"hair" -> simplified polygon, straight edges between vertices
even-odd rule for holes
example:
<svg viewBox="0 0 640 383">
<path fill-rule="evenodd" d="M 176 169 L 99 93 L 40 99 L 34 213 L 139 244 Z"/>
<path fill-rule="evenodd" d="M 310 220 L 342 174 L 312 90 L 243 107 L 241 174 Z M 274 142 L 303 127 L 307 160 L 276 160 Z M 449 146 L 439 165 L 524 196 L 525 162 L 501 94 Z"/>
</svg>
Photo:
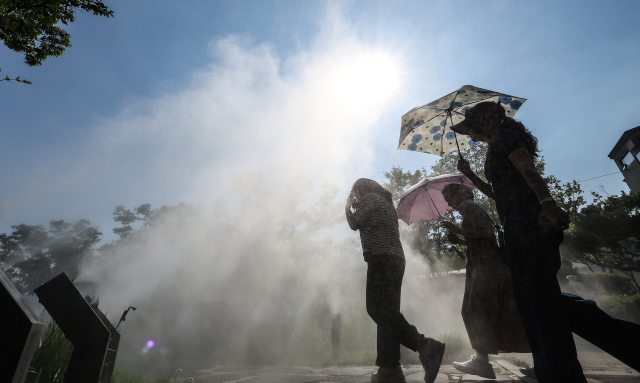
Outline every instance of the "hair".
<svg viewBox="0 0 640 383">
<path fill-rule="evenodd" d="M 538 140 L 521 122 L 506 116 L 505 109 L 501 106 L 499 102 L 493 102 L 487 101 L 479 103 L 465 113 L 465 120 L 469 118 L 469 128 L 473 131 L 482 134 L 491 131 L 495 132 L 499 129 L 508 129 L 518 132 L 524 139 L 526 148 L 534 160 L 539 156 Z"/>
<path fill-rule="evenodd" d="M 442 195 L 455 196 L 459 196 L 463 200 L 469 199 L 473 200 L 474 196 L 472 190 L 468 187 L 466 185 L 453 183 L 455 184 L 449 184 L 444 187 L 442 191 Z"/>
<path fill-rule="evenodd" d="M 361 196 L 370 193 L 374 193 L 380 195 L 388 201 L 392 203 L 393 201 L 393 196 L 391 192 L 384 188 L 374 180 L 363 178 L 359 178 L 354 184 L 352 188 L 352 192 L 356 193 Z"/>
</svg>

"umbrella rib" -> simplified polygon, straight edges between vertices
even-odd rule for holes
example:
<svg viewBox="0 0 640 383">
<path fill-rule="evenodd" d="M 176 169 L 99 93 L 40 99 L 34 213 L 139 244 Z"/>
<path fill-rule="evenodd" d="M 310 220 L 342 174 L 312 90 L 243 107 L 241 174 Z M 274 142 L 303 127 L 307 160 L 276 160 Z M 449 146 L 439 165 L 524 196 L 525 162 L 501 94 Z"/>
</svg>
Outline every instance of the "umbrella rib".
<svg viewBox="0 0 640 383">
<path fill-rule="evenodd" d="M 438 216 L 441 216 L 441 214 L 437 208 L 437 207 L 430 194 L 428 191 L 429 189 L 425 187 L 425 189 L 427 196 L 429 199 L 431 203 L 431 204 L 438 214 Z"/>
</svg>

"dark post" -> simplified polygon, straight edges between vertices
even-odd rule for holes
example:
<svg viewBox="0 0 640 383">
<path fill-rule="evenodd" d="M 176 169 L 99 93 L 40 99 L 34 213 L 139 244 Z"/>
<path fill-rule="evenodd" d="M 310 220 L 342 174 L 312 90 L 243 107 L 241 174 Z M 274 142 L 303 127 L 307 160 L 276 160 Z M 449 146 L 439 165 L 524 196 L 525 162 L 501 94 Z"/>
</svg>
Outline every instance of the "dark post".
<svg viewBox="0 0 640 383">
<path fill-rule="evenodd" d="M 27 304 L 22 296 L 6 275 L 0 269 L 0 382 L 17 383 L 24 383 L 28 370 L 43 324 L 38 320 L 37 316 Z"/>
<path fill-rule="evenodd" d="M 73 345 L 74 349 L 65 376 L 65 383 L 108 383 L 112 375 L 120 335 L 115 329 L 96 305 L 92 306 L 79 292 L 65 273 L 61 274 L 34 290 L 40 301 L 63 332 Z"/>
<path fill-rule="evenodd" d="M 340 350 L 342 322 L 342 318 L 340 313 L 333 315 L 331 329 L 331 340 L 332 346 L 333 356 L 337 358 L 340 354 Z"/>
</svg>

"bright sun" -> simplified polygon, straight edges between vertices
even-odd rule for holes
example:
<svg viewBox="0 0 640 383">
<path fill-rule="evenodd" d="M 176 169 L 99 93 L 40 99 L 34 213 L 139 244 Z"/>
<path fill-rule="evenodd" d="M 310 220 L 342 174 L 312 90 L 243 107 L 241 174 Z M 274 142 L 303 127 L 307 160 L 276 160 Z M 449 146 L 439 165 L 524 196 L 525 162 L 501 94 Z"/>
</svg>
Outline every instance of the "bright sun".
<svg viewBox="0 0 640 383">
<path fill-rule="evenodd" d="M 349 103 L 364 107 L 374 106 L 389 99 L 399 92 L 400 83 L 399 76 L 400 78 L 399 66 L 396 62 L 393 57 L 383 53 L 366 53 L 358 55 L 347 61 L 338 73 L 337 82 L 337 86 L 342 96 L 346 97 Z"/>
</svg>

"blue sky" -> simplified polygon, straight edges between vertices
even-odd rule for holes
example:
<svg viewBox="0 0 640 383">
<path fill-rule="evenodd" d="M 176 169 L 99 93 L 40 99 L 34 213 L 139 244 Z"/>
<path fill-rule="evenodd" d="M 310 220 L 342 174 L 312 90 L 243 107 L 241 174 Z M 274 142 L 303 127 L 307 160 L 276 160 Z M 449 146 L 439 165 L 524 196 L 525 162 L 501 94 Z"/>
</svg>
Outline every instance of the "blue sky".
<svg viewBox="0 0 640 383">
<path fill-rule="evenodd" d="M 107 19 L 81 13 L 68 28 L 73 46 L 60 57 L 47 59 L 41 67 L 27 67 L 21 55 L 0 46 L 1 75 L 30 79 L 34 85 L 0 82 L 2 117 L 0 208 L 0 233 L 19 223 L 42 224 L 51 219 L 90 219 L 107 235 L 113 226 L 109 218 L 115 205 L 136 206 L 149 201 L 155 207 L 183 202 L 197 203 L 230 195 L 236 177 L 262 175 L 277 181 L 297 176 L 338 183 L 345 190 L 358 176 L 384 181 L 382 173 L 396 164 L 410 170 L 434 164 L 436 156 L 396 150 L 401 116 L 408 110 L 469 84 L 529 99 L 516 116 L 537 135 L 550 172 L 565 181 L 586 179 L 618 170 L 607 155 L 624 130 L 640 125 L 639 24 L 640 3 L 633 1 L 545 1 L 533 2 L 501 1 L 361 1 L 339 2 L 309 1 L 106 1 L 116 17 Z M 583 183 L 587 192 L 601 185 L 612 195 L 628 189 L 618 174 Z"/>
</svg>

